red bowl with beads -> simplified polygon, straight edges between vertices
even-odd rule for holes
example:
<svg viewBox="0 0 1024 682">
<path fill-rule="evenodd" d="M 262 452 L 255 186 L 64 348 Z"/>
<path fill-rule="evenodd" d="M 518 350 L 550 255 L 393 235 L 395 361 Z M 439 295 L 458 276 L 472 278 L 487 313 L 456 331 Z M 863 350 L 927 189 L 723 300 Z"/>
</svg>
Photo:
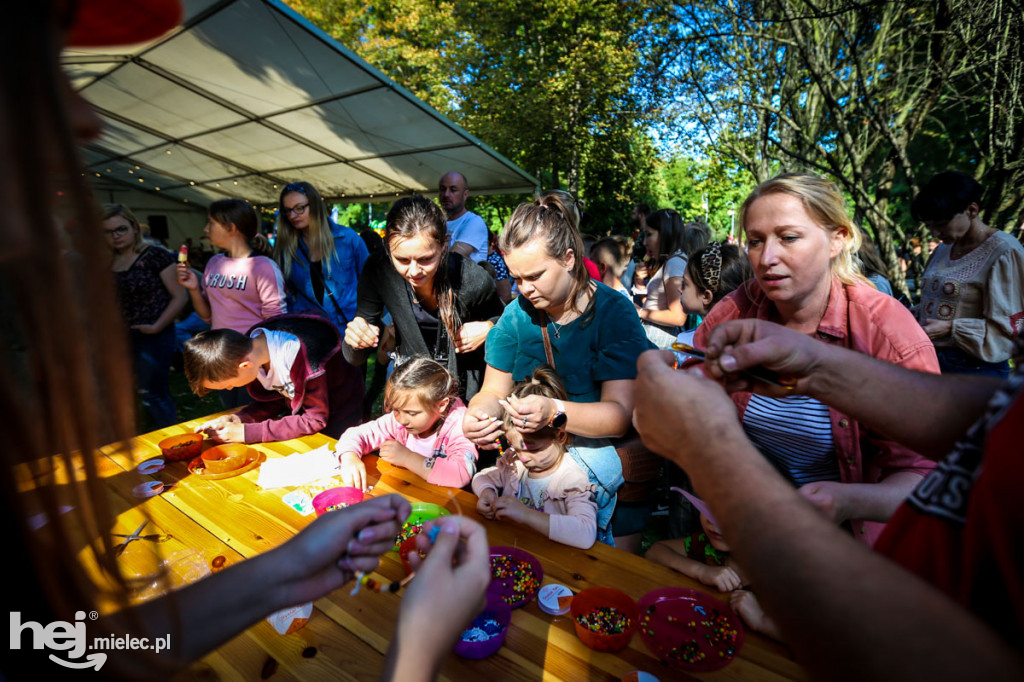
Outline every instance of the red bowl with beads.
<svg viewBox="0 0 1024 682">
<path fill-rule="evenodd" d="M 491 546 L 490 552 L 492 579 L 487 593 L 496 593 L 513 609 L 522 607 L 534 598 L 542 583 L 544 573 L 539 560 L 532 554 L 516 547 L 500 546 Z"/>
<path fill-rule="evenodd" d="M 638 618 L 638 610 L 636 602 L 622 591 L 607 587 L 593 587 L 581 591 L 573 598 L 570 609 L 577 635 L 587 646 L 597 651 L 606 652 L 619 651 L 627 646 L 637 628 Z"/>
<path fill-rule="evenodd" d="M 663 587 L 651 591 L 641 597 L 638 603 L 640 636 L 649 650 L 661 660 L 688 671 L 701 672 L 715 670 L 726 665 L 736 658 L 744 642 L 743 627 L 738 615 L 724 602 L 707 593 L 694 589 L 678 587 Z"/>
<path fill-rule="evenodd" d="M 204 436 L 202 433 L 192 433 L 168 437 L 159 442 L 159 446 L 165 459 L 169 461 L 189 461 L 199 456 L 201 452 Z"/>
</svg>

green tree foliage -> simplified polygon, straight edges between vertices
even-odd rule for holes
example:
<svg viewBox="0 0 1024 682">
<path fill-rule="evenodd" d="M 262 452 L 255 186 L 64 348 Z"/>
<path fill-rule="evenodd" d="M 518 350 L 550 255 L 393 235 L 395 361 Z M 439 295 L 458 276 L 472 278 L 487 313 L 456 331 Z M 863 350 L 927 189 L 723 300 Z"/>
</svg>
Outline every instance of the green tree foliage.
<svg viewBox="0 0 1024 682">
<path fill-rule="evenodd" d="M 370 5 L 344 0 L 294 0 L 293 6 L 317 25 L 540 180 L 543 187 L 566 187 L 585 201 L 591 214 L 591 229 L 605 231 L 625 219 L 633 202 L 652 194 L 654 149 L 645 130 L 655 112 L 642 104 L 643 94 L 658 89 L 659 72 L 651 66 L 664 46 L 666 12 L 649 0 L 464 0 L 434 4 L 419 0 L 388 0 Z M 510 212 L 509 198 L 477 198 L 471 206 L 493 223 Z"/>
<path fill-rule="evenodd" d="M 754 185 L 752 176 L 732 160 L 717 156 L 702 160 L 696 160 L 683 154 L 672 159 L 661 168 L 662 192 L 659 207 L 673 207 L 687 220 L 703 220 L 710 226 L 715 239 L 723 239 L 733 230 L 734 237 L 739 225 L 735 222 L 737 210 Z"/>
<path fill-rule="evenodd" d="M 707 0 L 674 5 L 677 51 L 666 68 L 677 79 L 677 130 L 699 130 L 712 149 L 741 163 L 758 182 L 781 170 L 806 170 L 831 176 L 851 198 L 857 220 L 870 227 L 892 273 L 897 273 L 896 246 L 919 228 L 908 221 L 904 209 L 922 179 L 951 165 L 976 174 L 989 188 L 985 209 L 990 223 L 1003 226 L 1024 195 L 1022 161 L 1024 99 L 1021 95 L 1024 19 L 1020 0 L 956 0 L 884 2 L 849 0 Z"/>
</svg>

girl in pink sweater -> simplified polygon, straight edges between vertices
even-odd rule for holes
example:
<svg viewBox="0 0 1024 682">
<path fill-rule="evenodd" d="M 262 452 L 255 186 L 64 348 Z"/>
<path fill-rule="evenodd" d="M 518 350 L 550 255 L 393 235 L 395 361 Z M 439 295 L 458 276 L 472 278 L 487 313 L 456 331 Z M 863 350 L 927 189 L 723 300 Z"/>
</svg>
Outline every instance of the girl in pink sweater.
<svg viewBox="0 0 1024 682">
<path fill-rule="evenodd" d="M 467 407 L 457 396 L 458 382 L 443 365 L 431 359 L 415 358 L 397 368 L 385 387 L 384 406 L 386 414 L 374 421 L 350 428 L 341 435 L 336 446 L 344 484 L 364 488 L 366 484 L 366 470 L 361 457 L 379 448 L 380 457 L 391 464 L 412 471 L 428 482 L 436 485 L 460 488 L 470 483 L 476 470 L 477 451 L 475 445 L 462 434 L 462 419 Z"/>
<path fill-rule="evenodd" d="M 558 411 L 548 426 L 536 431 L 521 433 L 506 410 L 504 428 L 510 447 L 498 460 L 497 466 L 483 470 L 473 480 L 472 490 L 478 495 L 477 511 L 487 519 L 509 520 L 531 528 L 555 541 L 585 549 L 594 545 L 597 533 L 597 506 L 593 496 L 594 488 L 585 472 L 572 456 L 565 456 L 572 436 L 565 431 L 565 414 Z M 549 365 L 542 365 L 535 369 L 530 379 L 517 385 L 508 400 L 514 406 L 516 401 L 531 395 L 538 395 L 558 401 L 566 399 L 566 392 L 559 377 Z"/>
</svg>

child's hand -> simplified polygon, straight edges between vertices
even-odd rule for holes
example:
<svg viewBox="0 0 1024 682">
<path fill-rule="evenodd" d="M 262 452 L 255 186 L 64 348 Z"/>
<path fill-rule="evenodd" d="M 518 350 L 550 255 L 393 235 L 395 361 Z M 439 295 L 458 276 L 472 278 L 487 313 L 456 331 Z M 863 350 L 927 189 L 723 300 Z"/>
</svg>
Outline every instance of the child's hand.
<svg viewBox="0 0 1024 682">
<path fill-rule="evenodd" d="M 495 510 L 495 518 L 502 520 L 506 519 L 518 522 L 523 524 L 528 509 L 518 498 L 512 495 L 503 495 L 497 499 L 494 506 Z"/>
<path fill-rule="evenodd" d="M 730 595 L 729 603 L 731 607 L 751 629 L 780 641 L 785 641 L 783 634 L 775 622 L 766 614 L 753 593 L 745 590 L 737 590 Z"/>
<path fill-rule="evenodd" d="M 705 566 L 705 570 L 700 579 L 703 584 L 716 587 L 720 592 L 729 592 L 739 589 L 742 585 L 742 581 L 736 572 L 731 568 L 727 566 Z"/>
<path fill-rule="evenodd" d="M 177 279 L 178 283 L 186 289 L 192 291 L 198 290 L 199 284 L 198 278 L 193 270 L 185 264 L 180 263 L 176 265 Z"/>
<path fill-rule="evenodd" d="M 377 346 L 380 333 L 380 329 L 374 325 L 370 325 L 366 320 L 360 317 L 355 317 L 346 327 L 344 339 L 345 343 L 354 349 L 360 350 Z"/>
<path fill-rule="evenodd" d="M 205 422 L 195 429 L 195 432 L 202 432 L 212 439 L 227 443 L 240 443 L 244 442 L 244 426 L 237 415 L 232 414 L 223 416 L 216 419 Z"/>
<path fill-rule="evenodd" d="M 396 466 L 409 469 L 409 456 L 421 458 L 410 450 L 395 440 L 387 440 L 380 446 L 379 453 L 380 458 L 387 462 Z"/>
<path fill-rule="evenodd" d="M 348 486 L 355 487 L 361 490 L 365 489 L 366 485 L 366 470 L 365 465 L 357 453 L 350 451 L 339 453 L 340 475 L 343 485 Z"/>
<path fill-rule="evenodd" d="M 489 520 L 494 520 L 496 508 L 495 505 L 497 498 L 497 493 L 492 489 L 487 489 L 482 492 L 478 498 L 477 511 L 485 518 Z"/>
</svg>

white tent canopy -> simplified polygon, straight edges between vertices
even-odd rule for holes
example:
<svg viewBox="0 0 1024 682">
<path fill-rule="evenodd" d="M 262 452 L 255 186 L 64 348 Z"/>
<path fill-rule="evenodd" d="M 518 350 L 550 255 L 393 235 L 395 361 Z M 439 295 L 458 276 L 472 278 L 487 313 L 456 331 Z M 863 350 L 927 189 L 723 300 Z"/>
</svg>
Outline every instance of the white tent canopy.
<svg viewBox="0 0 1024 682">
<path fill-rule="evenodd" d="M 153 42 L 125 48 L 67 50 L 63 60 L 76 89 L 95 106 L 105 124 L 104 136 L 83 151 L 86 168 L 98 177 L 157 192 L 166 197 L 204 205 L 229 195 L 260 204 L 276 204 L 282 186 L 298 179 L 313 183 L 325 197 L 345 201 L 383 199 L 416 192 L 435 193 L 439 176 L 453 169 L 467 175 L 473 193 L 522 193 L 534 191 L 538 182 L 282 4 L 273 0 L 186 0 L 186 17 L 181 28 Z"/>
</svg>

